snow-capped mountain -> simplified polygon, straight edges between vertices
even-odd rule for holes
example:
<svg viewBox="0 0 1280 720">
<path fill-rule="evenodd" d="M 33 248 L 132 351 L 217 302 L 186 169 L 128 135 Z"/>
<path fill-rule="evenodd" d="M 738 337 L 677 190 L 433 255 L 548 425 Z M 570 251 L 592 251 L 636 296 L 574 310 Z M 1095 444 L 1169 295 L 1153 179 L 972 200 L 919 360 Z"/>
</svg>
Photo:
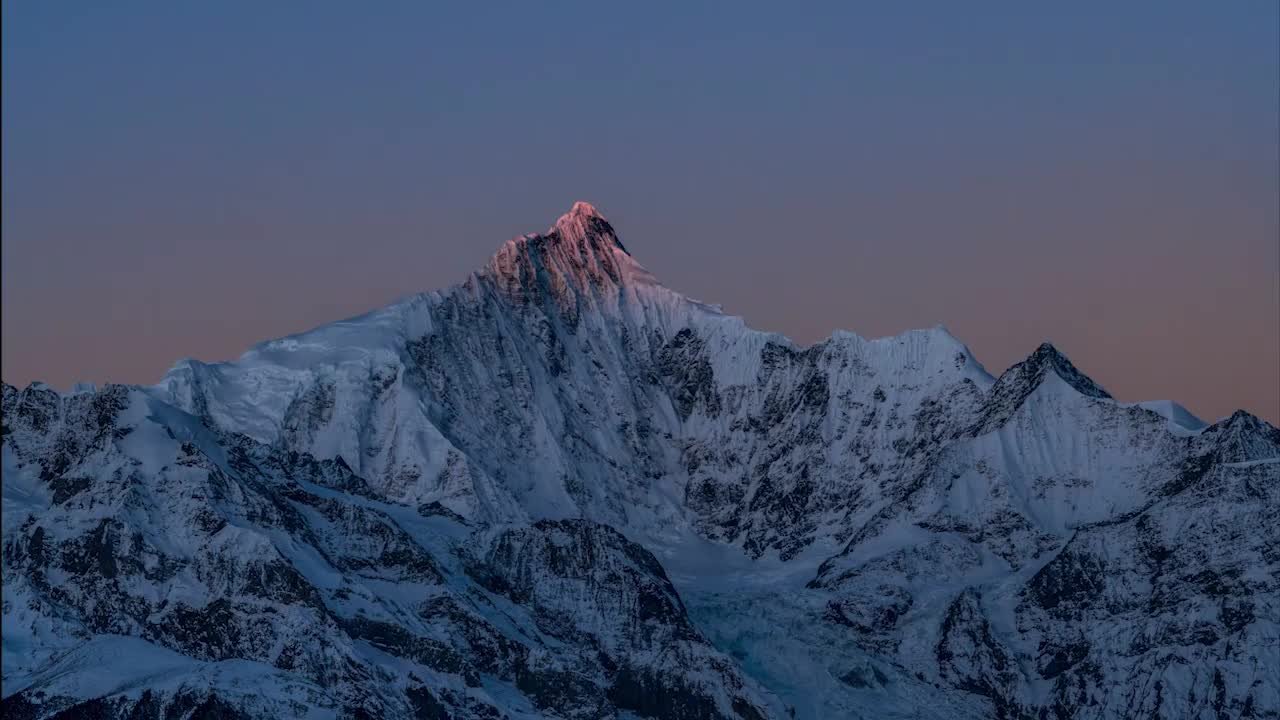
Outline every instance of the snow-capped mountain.
<svg viewBox="0 0 1280 720">
<path fill-rule="evenodd" d="M 1280 717 L 1280 430 L 1244 412 L 1208 426 L 1174 403 L 1120 404 L 1047 343 L 995 379 L 943 328 L 872 340 L 843 332 L 805 348 L 663 287 L 633 259 L 601 214 L 579 202 L 546 233 L 515 238 L 460 285 L 256 347 L 232 363 L 179 362 L 155 387 L 3 388 L 3 707 L 6 717 L 833 718 L 837 717 L 1196 718 Z"/>
</svg>

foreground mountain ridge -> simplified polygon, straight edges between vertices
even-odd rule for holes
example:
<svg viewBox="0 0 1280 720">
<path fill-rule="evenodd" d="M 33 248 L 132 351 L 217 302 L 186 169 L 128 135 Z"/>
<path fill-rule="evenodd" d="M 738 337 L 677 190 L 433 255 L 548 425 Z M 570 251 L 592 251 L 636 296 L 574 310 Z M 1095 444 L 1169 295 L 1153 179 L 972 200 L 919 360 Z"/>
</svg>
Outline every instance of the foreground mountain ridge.
<svg viewBox="0 0 1280 720">
<path fill-rule="evenodd" d="M 514 239 L 460 285 L 253 348 L 233 363 L 180 362 L 156 387 L 4 388 L 4 711 L 18 717 L 404 716 L 409 717 L 1265 717 L 1280 714 L 1278 599 L 1280 431 L 1243 411 L 1207 427 L 1173 404 L 1120 404 L 1047 343 L 995 379 L 941 327 L 871 341 L 843 331 L 805 348 L 665 288 L 637 263 L 595 208 L 579 202 L 547 232 Z M 119 655 L 134 661 L 103 673 L 102 662 Z"/>
</svg>

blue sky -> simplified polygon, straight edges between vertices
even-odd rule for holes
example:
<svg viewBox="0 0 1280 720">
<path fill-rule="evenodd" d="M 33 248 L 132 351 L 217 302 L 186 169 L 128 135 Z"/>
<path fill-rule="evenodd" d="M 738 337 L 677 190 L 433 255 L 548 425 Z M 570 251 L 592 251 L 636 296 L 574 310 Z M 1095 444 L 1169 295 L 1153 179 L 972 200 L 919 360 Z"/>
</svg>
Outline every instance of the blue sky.
<svg viewBox="0 0 1280 720">
<path fill-rule="evenodd" d="M 511 235 L 543 229 L 576 200 L 590 200 L 610 218 L 633 253 L 669 286 L 809 343 L 843 327 L 872 337 L 943 322 L 996 373 L 1049 338 L 1120 398 L 1179 398 L 1210 419 L 1241 406 L 1280 421 L 1280 4 L 1246 1 L 1039 4 L 918 2 L 866 4 L 687 3 L 600 7 L 583 3 L 4 3 L 3 12 L 3 362 L 6 381 L 156 380 L 177 357 L 228 358 L 253 343 L 458 281 Z"/>
</svg>

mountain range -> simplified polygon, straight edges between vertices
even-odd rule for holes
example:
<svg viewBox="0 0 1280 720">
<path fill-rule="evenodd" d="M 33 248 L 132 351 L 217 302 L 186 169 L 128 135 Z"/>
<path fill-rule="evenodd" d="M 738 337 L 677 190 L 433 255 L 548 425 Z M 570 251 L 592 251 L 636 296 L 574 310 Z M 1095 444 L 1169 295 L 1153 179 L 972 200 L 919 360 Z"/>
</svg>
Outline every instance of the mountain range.
<svg viewBox="0 0 1280 720">
<path fill-rule="evenodd" d="M 18 718 L 743 718 L 1280 718 L 1280 430 L 1243 411 L 1208 425 L 1173 402 L 1119 403 L 1048 343 L 995 378 L 942 327 L 873 340 L 842 331 L 806 348 L 664 287 L 630 255 L 607 220 L 580 202 L 545 232 L 513 239 L 459 285 L 255 347 L 231 363 L 180 362 L 155 386 L 3 387 L 3 716 Z"/>
</svg>

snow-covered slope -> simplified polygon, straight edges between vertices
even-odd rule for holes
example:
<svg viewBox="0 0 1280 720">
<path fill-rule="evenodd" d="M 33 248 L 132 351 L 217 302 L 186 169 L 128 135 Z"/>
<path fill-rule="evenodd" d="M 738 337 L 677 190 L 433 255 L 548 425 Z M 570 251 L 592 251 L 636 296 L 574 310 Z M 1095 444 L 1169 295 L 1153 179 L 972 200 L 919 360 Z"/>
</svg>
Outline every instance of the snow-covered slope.
<svg viewBox="0 0 1280 720">
<path fill-rule="evenodd" d="M 156 387 L 4 388 L 4 711 L 18 717 L 362 716 L 447 717 L 1224 717 L 1280 714 L 1279 555 L 1280 431 L 1244 412 L 1207 427 L 1174 403 L 1120 404 L 1047 344 L 996 380 L 943 328 L 872 340 L 843 332 L 805 348 L 665 288 L 637 263 L 594 207 L 579 202 L 546 233 L 514 239 L 460 285 L 257 347 L 228 364 L 182 360 Z"/>
</svg>

